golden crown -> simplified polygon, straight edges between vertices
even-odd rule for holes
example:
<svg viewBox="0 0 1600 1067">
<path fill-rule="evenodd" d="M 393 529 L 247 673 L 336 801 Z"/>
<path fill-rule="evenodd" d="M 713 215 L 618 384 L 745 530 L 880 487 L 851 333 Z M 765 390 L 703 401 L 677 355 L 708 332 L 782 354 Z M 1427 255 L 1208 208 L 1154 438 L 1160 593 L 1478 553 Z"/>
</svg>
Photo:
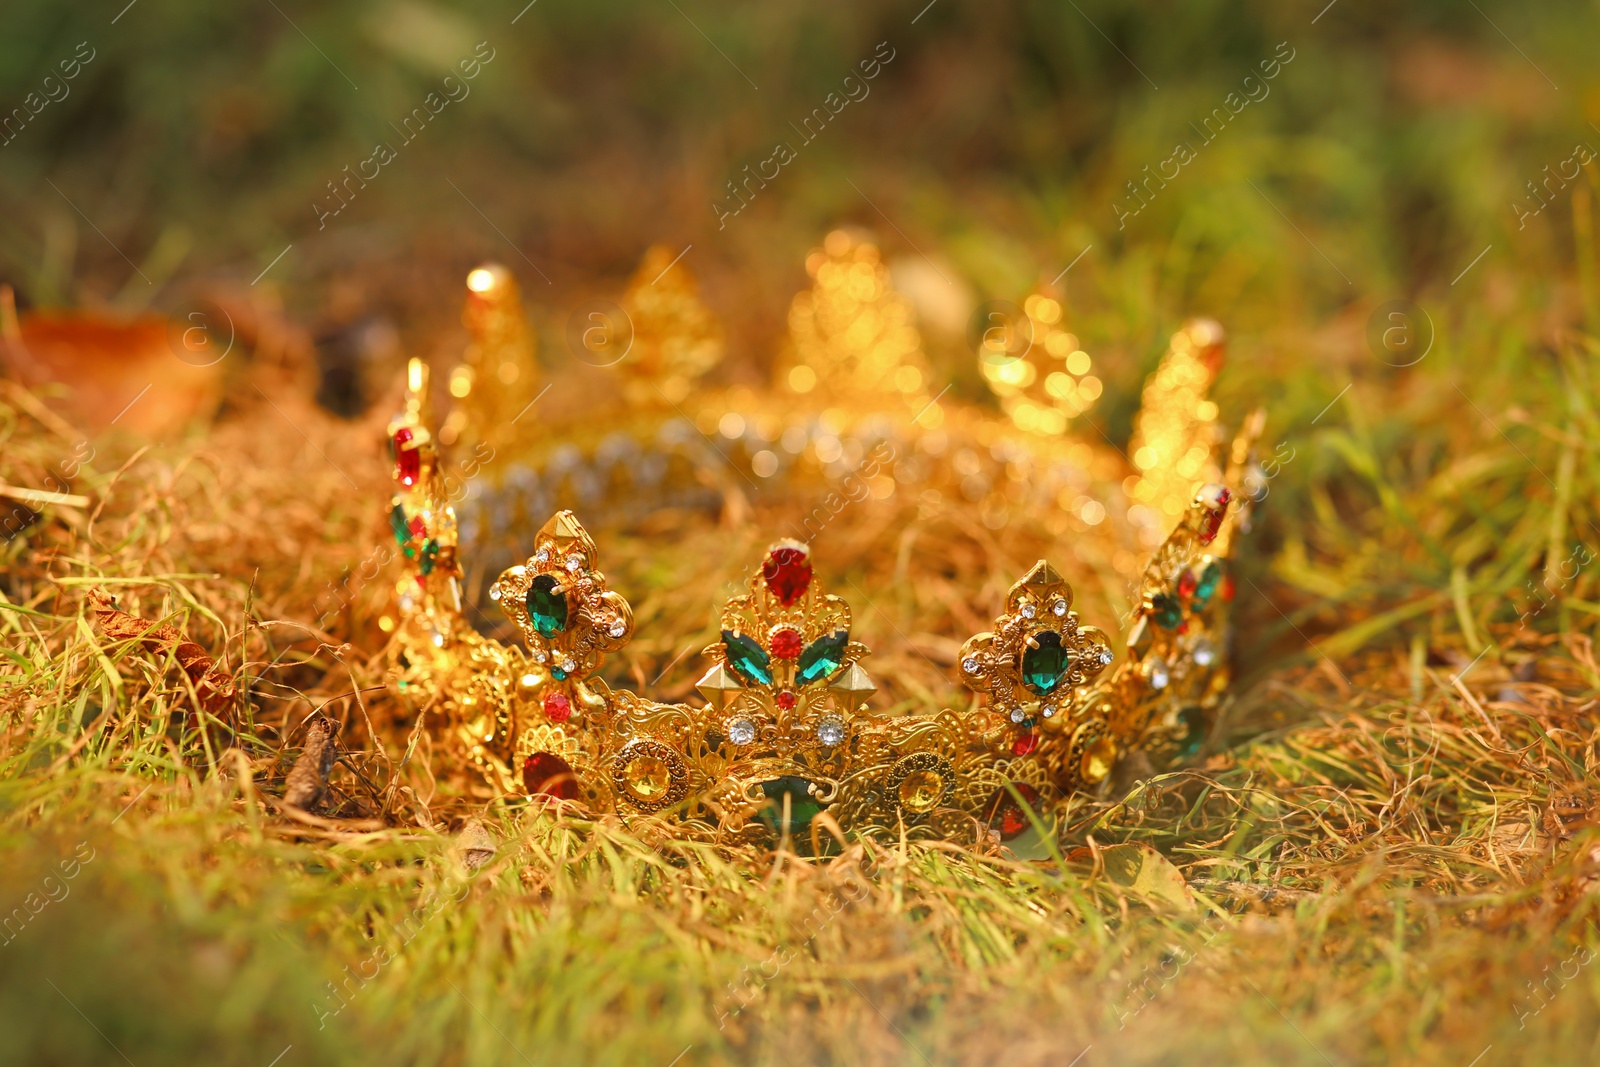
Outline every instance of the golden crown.
<svg viewBox="0 0 1600 1067">
<path fill-rule="evenodd" d="M 824 589 L 823 573 L 804 539 L 780 539 L 752 568 L 747 591 L 726 601 L 698 690 L 703 702 L 661 702 L 606 682 L 597 672 L 634 634 L 632 607 L 601 571 L 599 546 L 572 511 L 562 507 L 537 531 L 530 555 L 504 569 L 487 591 L 522 636 L 521 646 L 482 636 L 463 618 L 464 569 L 454 503 L 427 420 L 428 368 L 414 359 L 408 369 L 406 407 L 390 426 L 397 489 L 389 518 L 407 560 L 391 649 L 396 684 L 448 751 L 474 768 L 493 791 L 580 805 L 591 812 L 638 817 L 675 835 L 739 844 L 792 835 L 822 849 L 829 833 L 1011 840 L 1042 821 L 1075 792 L 1099 789 L 1131 754 L 1142 772 L 1198 752 L 1227 687 L 1227 557 L 1233 529 L 1244 519 L 1259 415 L 1250 418 L 1220 465 L 1215 457 L 1217 406 L 1205 398 L 1223 342 L 1216 324 L 1199 320 L 1181 329 L 1146 386 L 1131 453 L 1135 470 L 1122 481 L 1132 528 L 1176 520 L 1140 571 L 1120 660 L 1107 633 L 1079 621 L 1069 583 L 1044 559 L 1013 584 L 992 629 L 961 644 L 956 673 L 975 698 L 966 709 L 891 714 L 871 707 L 876 686 L 862 663 L 871 650 L 853 639 L 850 604 Z M 779 384 L 793 394 L 827 393 L 834 424 L 864 411 L 878 437 L 926 457 L 925 437 L 937 433 L 957 480 L 977 477 L 962 439 L 995 441 L 992 417 L 938 405 L 907 309 L 883 315 L 887 278 L 870 245 L 834 235 L 807 263 L 816 284 L 790 315 L 794 343 L 778 366 Z M 1061 431 L 1100 391 L 1075 337 L 1063 343 L 1060 303 L 1035 293 L 1022 324 L 1047 339 L 1021 353 L 1031 371 L 990 374 L 1013 428 L 1035 434 L 1034 456 L 1076 455 Z M 469 275 L 468 322 L 475 336 L 467 373 L 451 376 L 451 393 L 468 404 L 488 372 L 506 386 L 489 401 L 503 409 L 532 396 L 537 377 L 514 283 L 501 267 Z M 630 402 L 648 405 L 653 386 L 666 415 L 689 421 L 683 384 L 712 365 L 707 343 L 683 344 L 681 332 L 639 311 L 638 278 L 625 302 L 653 340 L 644 367 L 628 369 Z M 838 428 L 791 451 L 789 478 L 828 480 Z M 682 277 L 654 299 L 692 320 L 701 343 L 710 333 Z M 1048 490 L 1045 505 L 1076 521 L 1079 533 L 1105 519 L 1086 506 L 1068 507 L 1069 487 Z M 469 413 L 446 422 L 456 440 L 488 440 L 491 422 Z M 766 479 L 763 448 L 723 461 Z M 1045 397 L 1072 402 L 1029 412 L 1022 399 L 1042 379 Z M 903 416 L 883 418 L 884 392 L 906 401 Z M 1026 482 L 1003 488 L 1028 505 L 1039 496 Z M 937 482 L 928 469 L 882 475 Z M 758 440 L 787 447 L 787 428 Z M 675 269 L 646 261 L 658 281 Z"/>
</svg>

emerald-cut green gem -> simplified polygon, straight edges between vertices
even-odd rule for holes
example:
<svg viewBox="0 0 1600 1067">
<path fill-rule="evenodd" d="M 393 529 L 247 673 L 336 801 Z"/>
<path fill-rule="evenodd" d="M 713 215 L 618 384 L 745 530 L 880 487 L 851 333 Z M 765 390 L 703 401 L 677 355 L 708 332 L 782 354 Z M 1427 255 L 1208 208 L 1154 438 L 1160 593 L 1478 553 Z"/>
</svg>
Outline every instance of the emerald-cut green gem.
<svg viewBox="0 0 1600 1067">
<path fill-rule="evenodd" d="M 1195 705 L 1183 708 L 1179 715 L 1179 721 L 1184 725 L 1186 732 L 1180 740 L 1176 755 L 1177 759 L 1184 760 L 1192 758 L 1198 754 L 1202 747 L 1207 734 L 1204 711 Z"/>
<path fill-rule="evenodd" d="M 437 540 L 429 539 L 423 545 L 419 559 L 419 570 L 422 576 L 426 576 L 430 574 L 435 565 L 440 547 Z"/>
<path fill-rule="evenodd" d="M 1207 563 L 1201 571 L 1198 578 L 1193 595 L 1196 604 L 1204 604 L 1215 592 L 1220 584 L 1223 574 L 1222 566 L 1213 560 Z"/>
<path fill-rule="evenodd" d="M 815 640 L 801 652 L 797 666 L 797 679 L 800 685 L 808 684 L 835 673 L 843 664 L 845 650 L 848 644 L 849 634 L 847 630 L 841 630 Z"/>
<path fill-rule="evenodd" d="M 390 513 L 391 528 L 398 544 L 403 547 L 410 538 L 407 518 L 403 506 L 397 503 L 393 507 Z"/>
<path fill-rule="evenodd" d="M 560 667 L 551 667 L 551 674 L 552 678 L 558 681 L 565 680 L 568 676 L 568 672 Z"/>
<path fill-rule="evenodd" d="M 1154 621 L 1163 628 L 1170 630 L 1175 629 L 1183 622 L 1183 612 L 1181 602 L 1174 596 L 1169 593 L 1159 593 L 1152 597 L 1151 605 Z"/>
<path fill-rule="evenodd" d="M 724 629 L 722 635 L 728 666 L 748 684 L 770 685 L 772 681 L 769 656 L 749 635 L 738 634 Z"/>
<path fill-rule="evenodd" d="M 1034 637 L 1037 647 L 1026 648 L 1022 657 L 1022 673 L 1024 684 L 1035 693 L 1042 696 L 1047 694 L 1056 687 L 1067 670 L 1071 654 L 1069 649 L 1063 646 L 1060 633 L 1052 631 L 1042 631 Z"/>
<path fill-rule="evenodd" d="M 529 617 L 538 633 L 548 638 L 565 630 L 568 620 L 568 605 L 566 595 L 555 577 L 550 575 L 538 575 L 533 579 L 526 596 L 526 605 Z"/>
<path fill-rule="evenodd" d="M 814 816 L 821 812 L 822 806 L 811 794 L 811 783 L 806 779 L 796 776 L 783 776 L 760 784 L 767 801 L 756 813 L 756 819 L 768 827 L 774 834 L 796 836 L 805 835 Z"/>
</svg>

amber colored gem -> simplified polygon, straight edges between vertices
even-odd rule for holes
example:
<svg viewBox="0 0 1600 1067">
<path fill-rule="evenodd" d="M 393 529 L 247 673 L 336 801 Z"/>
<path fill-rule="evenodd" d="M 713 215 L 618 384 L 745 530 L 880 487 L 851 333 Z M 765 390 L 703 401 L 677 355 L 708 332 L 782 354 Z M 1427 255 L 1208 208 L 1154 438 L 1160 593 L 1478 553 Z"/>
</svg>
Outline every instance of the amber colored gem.
<svg viewBox="0 0 1600 1067">
<path fill-rule="evenodd" d="M 647 803 L 655 801 L 666 795 L 672 786 L 671 769 L 665 760 L 650 754 L 641 754 L 629 760 L 624 769 L 624 779 L 627 789 L 637 799 Z"/>
<path fill-rule="evenodd" d="M 791 691 L 785 690 L 778 693 L 775 699 L 778 707 L 786 711 L 791 710 L 797 705 L 797 697 L 795 693 Z"/>
<path fill-rule="evenodd" d="M 763 564 L 763 577 L 768 589 L 783 606 L 793 606 L 806 592 L 812 577 L 812 567 L 805 549 L 785 546 L 772 549 Z"/>
<path fill-rule="evenodd" d="M 785 628 L 773 634 L 770 643 L 771 652 L 774 657 L 785 660 L 792 660 L 798 657 L 803 647 L 803 641 L 800 634 L 792 629 Z"/>
<path fill-rule="evenodd" d="M 1037 734 L 1030 730 L 1021 734 L 1013 741 L 1012 748 L 1013 754 L 1017 756 L 1025 756 L 1032 753 L 1036 749 L 1038 742 Z"/>
<path fill-rule="evenodd" d="M 543 709 L 546 716 L 552 722 L 560 723 L 568 721 L 572 714 L 571 702 L 565 694 L 553 691 L 545 695 L 543 701 Z"/>
<path fill-rule="evenodd" d="M 1031 824 L 1027 813 L 1006 786 L 1001 786 L 991 796 L 985 808 L 985 819 L 990 826 L 998 831 L 1003 840 L 1012 840 L 1028 829 Z M 1037 810 L 1039 806 L 1039 795 L 1037 790 L 1028 783 L 1013 781 L 1011 785 L 1029 808 Z"/>
<path fill-rule="evenodd" d="M 1080 776 L 1085 783 L 1094 784 L 1103 780 L 1110 774 L 1115 762 L 1117 752 L 1115 742 L 1108 736 L 1103 736 L 1096 739 L 1087 746 L 1080 761 Z"/>
<path fill-rule="evenodd" d="M 577 800 L 579 795 L 578 782 L 571 766 L 559 756 L 546 752 L 534 752 L 527 757 L 523 766 L 523 780 L 526 792 L 530 795 L 543 794 L 565 800 Z"/>
<path fill-rule="evenodd" d="M 394 432 L 392 446 L 396 463 L 395 477 L 403 486 L 414 487 L 421 478 L 421 451 L 413 447 L 407 447 L 413 440 L 414 435 L 411 429 L 403 427 Z"/>
<path fill-rule="evenodd" d="M 918 770 L 907 775 L 901 782 L 898 789 L 899 805 L 907 811 L 917 813 L 924 812 L 934 807 L 943 796 L 945 789 L 945 784 L 941 775 L 932 770 Z"/>
</svg>

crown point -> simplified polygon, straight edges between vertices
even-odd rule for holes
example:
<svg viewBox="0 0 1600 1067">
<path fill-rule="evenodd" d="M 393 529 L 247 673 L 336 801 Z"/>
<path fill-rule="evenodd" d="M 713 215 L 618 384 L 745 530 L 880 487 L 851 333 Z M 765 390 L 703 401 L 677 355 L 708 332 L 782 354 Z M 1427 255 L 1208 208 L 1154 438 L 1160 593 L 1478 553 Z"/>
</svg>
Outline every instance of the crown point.
<svg viewBox="0 0 1600 1067">
<path fill-rule="evenodd" d="M 562 510 L 553 515 L 540 531 L 541 535 L 547 536 L 563 549 L 574 543 L 582 542 L 587 536 L 587 532 L 571 510 Z"/>
<path fill-rule="evenodd" d="M 1065 579 L 1045 560 L 1040 559 L 1021 581 L 1024 586 L 1030 588 L 1040 588 L 1052 586 L 1064 583 Z"/>
<path fill-rule="evenodd" d="M 744 688 L 728 670 L 723 663 L 716 663 L 706 672 L 696 684 L 696 688 L 708 702 L 717 703 L 721 699 Z"/>
<path fill-rule="evenodd" d="M 877 690 L 868 673 L 858 664 L 851 664 L 837 679 L 830 684 L 829 689 L 845 695 L 858 705 Z"/>
<path fill-rule="evenodd" d="M 799 541 L 780 541 L 771 548 L 762 566 L 762 573 L 767 589 L 785 607 L 792 606 L 802 598 L 809 588 L 813 573 L 808 547 Z"/>
</svg>

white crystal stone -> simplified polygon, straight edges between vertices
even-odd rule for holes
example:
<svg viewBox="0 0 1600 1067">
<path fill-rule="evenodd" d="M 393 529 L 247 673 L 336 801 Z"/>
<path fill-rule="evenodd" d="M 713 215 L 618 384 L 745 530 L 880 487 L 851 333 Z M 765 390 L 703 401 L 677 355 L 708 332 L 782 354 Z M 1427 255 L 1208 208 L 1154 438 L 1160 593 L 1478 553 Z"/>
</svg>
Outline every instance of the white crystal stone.
<svg viewBox="0 0 1600 1067">
<path fill-rule="evenodd" d="M 612 622 L 608 629 L 610 636 L 617 638 L 622 637 L 626 632 L 627 627 L 623 620 L 617 619 Z"/>
<path fill-rule="evenodd" d="M 1215 661 L 1216 655 L 1215 649 L 1209 640 L 1202 639 L 1196 643 L 1191 654 L 1195 663 L 1201 666 L 1209 666 Z"/>
<path fill-rule="evenodd" d="M 1168 668 L 1164 661 L 1158 659 L 1151 662 L 1149 670 L 1149 680 L 1152 687 L 1159 690 L 1167 687 L 1170 680 Z"/>
<path fill-rule="evenodd" d="M 969 657 L 963 660 L 963 670 L 969 673 L 977 673 L 979 669 L 980 665 L 977 658 Z"/>
<path fill-rule="evenodd" d="M 1023 603 L 1020 608 L 1020 614 L 1027 619 L 1032 619 L 1036 616 L 1037 612 L 1036 606 L 1031 603 Z"/>
<path fill-rule="evenodd" d="M 729 739 L 735 744 L 741 746 L 750 744 L 756 737 L 756 728 L 749 719 L 740 718 L 732 721 L 728 724 L 727 731 Z"/>
<path fill-rule="evenodd" d="M 1068 610 L 1068 606 L 1065 600 L 1057 599 L 1052 606 L 1053 613 L 1058 617 L 1062 617 L 1066 615 Z"/>
<path fill-rule="evenodd" d="M 1025 719 L 1025 714 L 1022 708 L 1018 707 L 1012 709 L 1010 713 L 1010 718 L 1013 723 L 1020 723 Z"/>
<path fill-rule="evenodd" d="M 846 733 L 843 722 L 837 719 L 828 718 L 821 721 L 817 728 L 817 734 L 820 741 L 827 746 L 835 746 L 842 742 Z"/>
</svg>

